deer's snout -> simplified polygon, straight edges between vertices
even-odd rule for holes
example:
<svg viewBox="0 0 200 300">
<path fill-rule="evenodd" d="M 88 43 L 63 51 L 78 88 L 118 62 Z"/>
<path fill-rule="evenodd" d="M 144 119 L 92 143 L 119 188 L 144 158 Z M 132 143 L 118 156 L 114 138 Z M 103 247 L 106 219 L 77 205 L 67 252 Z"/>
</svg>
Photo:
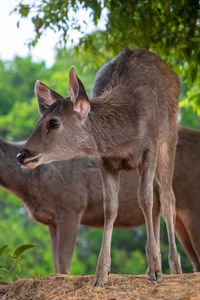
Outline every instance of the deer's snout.
<svg viewBox="0 0 200 300">
<path fill-rule="evenodd" d="M 28 157 L 29 153 L 29 151 L 24 149 L 25 150 L 23 150 L 16 155 L 16 157 L 19 163 L 22 164 L 23 164 L 24 160 Z"/>
</svg>

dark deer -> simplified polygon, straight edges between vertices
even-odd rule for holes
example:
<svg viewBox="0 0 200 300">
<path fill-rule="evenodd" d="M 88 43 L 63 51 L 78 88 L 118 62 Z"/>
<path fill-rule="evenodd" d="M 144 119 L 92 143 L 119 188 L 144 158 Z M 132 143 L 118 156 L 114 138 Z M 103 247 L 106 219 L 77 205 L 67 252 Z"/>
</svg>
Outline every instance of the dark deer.
<svg viewBox="0 0 200 300">
<path fill-rule="evenodd" d="M 54 268 L 56 273 L 68 273 L 70 269 L 71 261 L 75 245 L 77 234 L 80 224 L 95 227 L 103 227 L 104 220 L 103 207 L 103 197 L 98 165 L 99 159 L 79 158 L 39 166 L 35 169 L 30 170 L 22 168 L 16 162 L 16 154 L 23 148 L 24 143 L 9 143 L 0 138 L 0 186 L 20 198 L 23 202 L 31 217 L 35 220 L 43 224 L 48 226 L 51 240 L 52 250 L 54 261 Z M 135 172 L 123 172 L 121 181 L 119 210 L 118 216 L 115 222 L 115 228 L 129 228 L 139 226 L 144 224 L 144 217 L 139 207 L 136 195 L 137 181 L 137 177 Z M 159 230 L 159 202 L 156 191 L 155 193 L 154 207 L 153 214 L 158 223 L 156 224 Z"/>
<path fill-rule="evenodd" d="M 147 229 L 147 241 L 146 250 L 149 278 L 153 280 L 160 280 L 162 276 L 159 246 L 154 233 L 152 212 L 153 202 L 153 180 L 157 171 L 160 187 L 159 191 L 160 195 L 161 213 L 166 222 L 169 242 L 169 261 L 171 273 L 181 273 L 180 258 L 176 248 L 174 233 L 175 199 L 172 187 L 172 179 L 177 136 L 177 122 L 178 98 L 180 90 L 178 77 L 164 62 L 160 57 L 145 50 L 130 50 L 126 49 L 118 57 L 109 88 L 99 97 L 93 98 L 90 102 L 80 79 L 76 76 L 74 67 L 71 68 L 69 75 L 69 84 L 70 98 L 64 99 L 38 81 L 35 88 L 39 103 L 39 108 L 42 116 L 34 131 L 26 143 L 24 149 L 18 156 L 18 160 L 24 167 L 31 168 L 57 160 L 61 160 L 83 155 L 92 156 L 99 155 L 101 159 L 100 168 L 104 198 L 104 231 L 101 249 L 98 261 L 94 285 L 101 286 L 107 283 L 108 274 L 110 270 L 110 249 L 112 232 L 118 209 L 119 171 L 123 169 L 129 170 L 137 167 L 139 177 L 138 192 L 139 203 L 144 215 Z"/>
</svg>

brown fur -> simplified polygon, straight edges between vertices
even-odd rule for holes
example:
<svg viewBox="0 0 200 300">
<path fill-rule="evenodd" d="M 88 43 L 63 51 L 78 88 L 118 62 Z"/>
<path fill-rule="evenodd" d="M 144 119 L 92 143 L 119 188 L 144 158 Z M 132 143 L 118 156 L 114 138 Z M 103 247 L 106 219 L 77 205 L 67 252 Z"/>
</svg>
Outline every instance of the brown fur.
<svg viewBox="0 0 200 300">
<path fill-rule="evenodd" d="M 153 182 L 157 168 L 157 172 L 160 186 L 161 212 L 166 222 L 169 242 L 169 260 L 171 273 L 181 273 L 180 259 L 176 249 L 174 234 L 175 200 L 172 188 L 172 179 L 176 142 L 176 128 L 178 105 L 178 96 L 180 90 L 178 76 L 156 55 L 144 50 L 126 50 L 118 57 L 109 88 L 100 96 L 89 101 L 82 83 L 76 76 L 74 67 L 70 71 L 69 87 L 71 100 L 60 100 L 52 104 L 52 93 L 46 93 L 46 87 L 38 83 L 36 87 L 39 103 L 47 103 L 46 94 L 50 95 L 49 100 L 50 108 L 47 108 L 35 130 L 26 143 L 24 152 L 18 158 L 24 166 L 31 168 L 43 163 L 47 163 L 56 160 L 61 160 L 80 155 L 100 155 L 102 159 L 100 166 L 101 176 L 103 187 L 105 223 L 101 250 L 98 261 L 94 286 L 104 285 L 107 281 L 107 277 L 110 267 L 110 248 L 113 225 L 117 215 L 118 207 L 119 171 L 125 164 L 120 162 L 126 160 L 126 167 L 137 168 L 139 177 L 138 194 L 139 203 L 144 215 L 147 229 L 147 243 L 146 250 L 150 279 L 155 280 L 161 279 L 161 264 L 159 248 L 159 244 L 154 233 L 152 213 L 153 197 Z M 56 129 L 51 127 L 52 119 L 59 123 Z M 25 159 L 21 158 L 25 155 Z"/>
</svg>

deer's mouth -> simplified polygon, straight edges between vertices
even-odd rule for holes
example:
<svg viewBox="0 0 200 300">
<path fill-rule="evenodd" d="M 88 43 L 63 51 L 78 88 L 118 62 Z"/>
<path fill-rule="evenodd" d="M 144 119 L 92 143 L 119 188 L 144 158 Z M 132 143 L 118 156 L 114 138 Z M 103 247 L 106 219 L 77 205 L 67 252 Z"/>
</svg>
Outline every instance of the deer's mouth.
<svg viewBox="0 0 200 300">
<path fill-rule="evenodd" d="M 40 164 L 39 162 L 41 161 L 42 155 L 38 155 L 38 156 L 33 157 L 29 159 L 30 158 L 26 158 L 23 162 L 22 165 L 27 168 L 34 168 Z"/>
</svg>

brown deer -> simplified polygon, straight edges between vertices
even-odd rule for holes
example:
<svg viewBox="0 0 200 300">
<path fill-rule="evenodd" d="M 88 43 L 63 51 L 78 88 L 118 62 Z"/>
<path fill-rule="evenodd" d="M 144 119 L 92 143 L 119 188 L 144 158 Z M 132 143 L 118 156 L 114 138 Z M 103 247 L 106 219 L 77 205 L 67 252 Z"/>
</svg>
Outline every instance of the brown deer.
<svg viewBox="0 0 200 300">
<path fill-rule="evenodd" d="M 61 160 L 83 155 L 92 156 L 99 155 L 101 159 L 100 168 L 104 199 L 104 231 L 101 249 L 97 265 L 94 286 L 103 286 L 107 281 L 111 263 L 110 254 L 111 239 L 114 222 L 117 216 L 118 207 L 119 171 L 123 169 L 129 170 L 137 167 L 139 177 L 138 192 L 139 203 L 145 218 L 147 233 L 146 253 L 148 265 L 149 280 L 160 280 L 162 276 L 159 246 L 154 233 L 152 212 L 153 202 L 153 183 L 156 172 L 160 187 L 159 191 L 160 195 L 161 213 L 166 222 L 169 242 L 169 261 L 171 273 L 181 273 L 180 258 L 176 248 L 174 232 L 175 199 L 172 187 L 172 179 L 177 136 L 177 122 L 178 100 L 180 89 L 178 76 L 170 69 L 160 57 L 146 50 L 133 50 L 125 49 L 118 57 L 109 88 L 99 97 L 93 98 L 89 101 L 84 86 L 76 75 L 74 66 L 71 69 L 69 75 L 69 84 L 70 98 L 63 99 L 38 81 L 35 88 L 39 103 L 39 108 L 42 116 L 34 131 L 26 143 L 23 151 L 18 155 L 18 159 L 22 165 L 28 168 L 33 168 L 39 165 L 57 160 Z"/>
<path fill-rule="evenodd" d="M 78 158 L 39 166 L 35 169 L 30 170 L 21 168 L 16 162 L 16 155 L 25 143 L 9 143 L 0 138 L 0 186 L 19 197 L 23 202 L 31 217 L 41 223 L 48 226 L 52 244 L 52 251 L 54 259 L 55 273 L 64 273 L 69 272 L 73 251 L 75 244 L 78 229 L 80 224 L 87 225 L 93 227 L 103 227 L 104 222 L 103 205 L 103 198 L 98 166 L 98 159 Z M 200 271 L 200 242 L 199 238 L 200 230 L 200 218 L 199 220 L 200 206 L 199 202 L 200 196 L 199 182 L 200 174 L 200 166 L 199 162 L 200 152 L 200 132 L 190 130 L 182 128 L 179 133 L 175 164 L 173 186 L 176 197 L 176 233 L 182 246 L 193 265 L 194 271 Z M 137 175 L 135 171 L 126 172 L 122 170 L 121 175 L 119 195 L 119 206 L 118 215 L 114 224 L 114 228 L 129 228 L 143 225 L 145 221 L 137 199 Z M 160 208 L 158 191 L 154 190 L 154 202 L 153 213 L 154 219 L 158 221 L 156 225 L 159 231 L 159 211 Z"/>
</svg>

